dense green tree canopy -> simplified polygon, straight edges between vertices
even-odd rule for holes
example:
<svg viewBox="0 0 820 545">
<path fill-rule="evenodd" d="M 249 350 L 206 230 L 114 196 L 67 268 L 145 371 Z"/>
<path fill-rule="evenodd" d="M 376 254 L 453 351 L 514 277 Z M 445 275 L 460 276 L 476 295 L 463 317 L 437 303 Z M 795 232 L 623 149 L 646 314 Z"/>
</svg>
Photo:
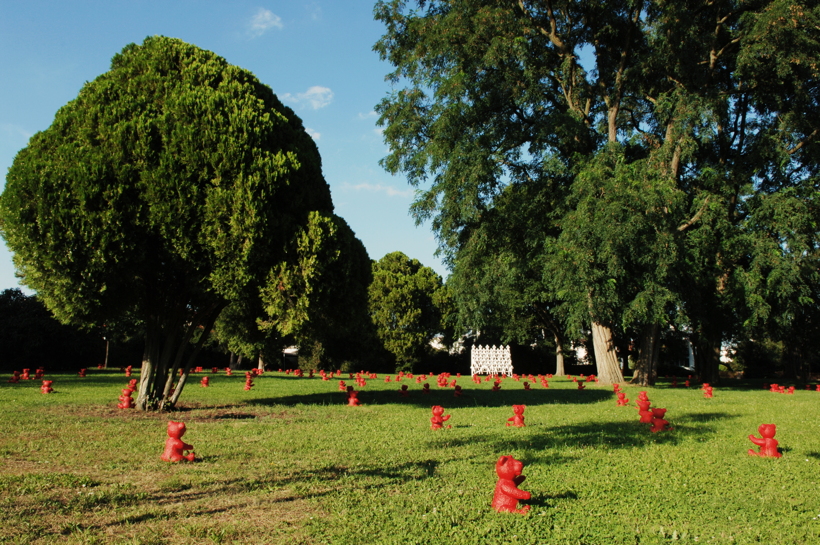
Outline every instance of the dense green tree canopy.
<svg viewBox="0 0 820 545">
<path fill-rule="evenodd" d="M 378 336 L 387 350 L 395 356 L 397 370 L 412 370 L 413 365 L 419 361 L 433 337 L 445 331 L 442 325 L 442 311 L 446 312 L 450 300 L 441 278 L 431 268 L 423 266 L 418 260 L 412 259 L 400 252 L 392 252 L 373 264 L 373 278 L 368 290 L 370 315 Z"/>
<path fill-rule="evenodd" d="M 149 36 L 142 45 L 130 44 L 113 58 L 110 70 L 84 86 L 77 97 L 58 111 L 50 128 L 35 135 L 11 166 L 0 202 L 0 227 L 24 283 L 35 291 L 60 320 L 91 326 L 133 311 L 145 321 L 146 346 L 137 405 L 143 409 L 168 403 L 177 367 L 184 367 L 186 342 L 199 330 L 209 331 L 220 311 L 230 302 L 255 297 L 270 274 L 287 256 L 287 246 L 313 210 L 329 215 L 333 208 L 316 147 L 293 112 L 251 74 L 212 53 L 175 39 Z"/>
<path fill-rule="evenodd" d="M 599 371 L 607 381 L 620 378 L 613 356 L 614 336 L 636 331 L 654 338 L 640 343 L 650 354 L 661 329 L 679 325 L 691 333 L 702 378 L 715 382 L 720 344 L 760 320 L 789 321 L 813 302 L 818 246 L 818 138 L 820 106 L 820 8 L 817 1 L 767 0 L 682 1 L 630 0 L 426 1 L 378 1 L 375 13 L 387 30 L 375 49 L 396 68 L 389 76 L 398 87 L 377 106 L 391 151 L 382 164 L 421 189 L 412 211 L 419 220 L 431 219 L 444 252 L 455 265 L 488 231 L 487 222 L 502 222 L 539 242 L 527 250 L 542 270 L 541 289 L 529 290 L 546 296 L 553 319 L 560 318 L 567 328 L 591 327 Z M 530 188 L 517 193 L 537 194 L 549 209 L 510 225 L 510 213 L 492 214 L 512 186 Z M 638 380 L 652 381 L 652 358 L 644 354 Z M 487 259 L 498 260 L 519 249 L 501 248 Z"/>
</svg>

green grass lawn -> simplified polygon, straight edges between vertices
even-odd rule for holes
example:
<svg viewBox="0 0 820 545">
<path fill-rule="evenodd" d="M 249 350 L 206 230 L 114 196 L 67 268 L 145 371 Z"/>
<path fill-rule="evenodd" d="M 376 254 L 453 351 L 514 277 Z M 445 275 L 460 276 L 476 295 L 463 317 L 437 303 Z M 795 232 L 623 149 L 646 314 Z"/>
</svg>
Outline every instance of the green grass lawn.
<svg viewBox="0 0 820 545">
<path fill-rule="evenodd" d="M 397 384 L 368 379 L 359 396 L 364 405 L 349 408 L 336 380 L 297 378 L 272 371 L 256 379 L 252 391 L 243 391 L 244 375 L 210 375 L 211 387 L 201 388 L 196 374 L 182 395 L 180 410 L 168 415 L 116 409 L 117 398 L 128 380 L 120 372 L 89 370 L 88 376 L 52 375 L 54 394 L 40 394 L 39 380 L 0 385 L 0 543 L 217 543 L 462 544 L 779 543 L 820 544 L 820 392 L 799 390 L 793 395 L 772 394 L 757 384 L 716 387 L 713 399 L 705 399 L 698 388 L 647 388 L 653 407 L 665 407 L 673 430 L 655 434 L 639 421 L 634 402 L 640 388 L 624 386 L 631 405 L 619 408 L 610 387 L 591 385 L 581 392 L 567 379 L 551 378 L 549 390 L 537 385 L 525 392 L 522 383 L 506 378 L 499 393 L 491 391 L 492 382 L 474 385 L 467 376 L 458 380 L 465 393 L 460 399 L 431 381 L 431 393 L 423 396 L 416 381 L 407 381 L 412 395 L 400 397 Z M 490 507 L 495 481 L 494 462 L 506 453 L 525 462 L 523 489 L 532 492 L 529 515 L 497 514 Z M 195 446 L 197 462 L 172 464 L 160 461 L 169 418 L 187 423 L 185 441 Z M 761 423 L 775 423 L 783 458 L 765 459 L 746 454 Z M 431 405 L 444 405 L 451 429 L 430 430 Z M 505 427 L 513 404 L 526 404 L 526 428 Z"/>
</svg>

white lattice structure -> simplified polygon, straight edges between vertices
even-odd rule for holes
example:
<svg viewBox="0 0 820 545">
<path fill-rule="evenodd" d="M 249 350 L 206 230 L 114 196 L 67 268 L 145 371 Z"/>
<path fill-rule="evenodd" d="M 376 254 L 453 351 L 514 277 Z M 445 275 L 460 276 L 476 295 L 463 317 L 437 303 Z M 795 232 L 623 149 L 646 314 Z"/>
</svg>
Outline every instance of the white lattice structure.
<svg viewBox="0 0 820 545">
<path fill-rule="evenodd" d="M 494 374 L 498 375 L 505 374 L 510 377 L 513 373 L 513 368 L 511 358 L 511 353 L 509 345 L 505 347 L 486 346 L 482 347 L 473 345 L 471 353 L 471 374 L 475 375 L 482 374 Z"/>
</svg>

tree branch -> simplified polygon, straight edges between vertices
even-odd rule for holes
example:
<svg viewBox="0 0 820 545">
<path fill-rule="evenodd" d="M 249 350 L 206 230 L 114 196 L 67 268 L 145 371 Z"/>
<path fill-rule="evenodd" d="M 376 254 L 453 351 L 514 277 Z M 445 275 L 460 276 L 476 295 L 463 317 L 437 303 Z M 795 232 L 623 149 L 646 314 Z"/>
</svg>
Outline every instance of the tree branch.
<svg viewBox="0 0 820 545">
<path fill-rule="evenodd" d="M 679 226 L 677 230 L 681 233 L 691 227 L 700 220 L 706 209 L 709 203 L 710 197 L 707 197 L 704 201 L 697 213 L 687 222 Z"/>
</svg>

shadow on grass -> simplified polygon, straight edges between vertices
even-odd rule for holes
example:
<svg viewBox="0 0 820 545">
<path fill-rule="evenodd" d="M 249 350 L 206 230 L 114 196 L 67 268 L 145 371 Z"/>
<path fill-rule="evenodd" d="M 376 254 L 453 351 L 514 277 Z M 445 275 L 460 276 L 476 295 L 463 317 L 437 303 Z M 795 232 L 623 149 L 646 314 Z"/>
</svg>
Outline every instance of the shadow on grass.
<svg viewBox="0 0 820 545">
<path fill-rule="evenodd" d="M 574 500 L 578 498 L 576 493 L 571 491 L 565 491 L 565 492 L 550 494 L 535 494 L 530 500 L 526 500 L 524 503 L 532 508 L 540 507 L 543 508 L 551 507 L 555 500 L 569 499 Z"/>
<path fill-rule="evenodd" d="M 408 397 L 403 397 L 396 391 L 377 390 L 373 391 L 361 390 L 357 396 L 363 405 L 393 405 L 408 406 L 420 408 L 441 405 L 448 408 L 483 407 L 500 407 L 515 404 L 525 404 L 530 406 L 557 404 L 591 404 L 614 398 L 614 394 L 610 391 L 596 390 L 586 390 L 582 391 L 562 389 L 538 390 L 502 390 L 495 392 L 488 390 L 468 390 L 460 397 L 455 397 L 451 388 L 439 390 L 431 389 L 429 394 L 424 394 L 419 390 L 412 391 Z M 248 399 L 247 404 L 264 405 L 294 405 L 298 404 L 321 405 L 345 405 L 347 401 L 346 392 L 316 393 L 268 398 Z"/>
<path fill-rule="evenodd" d="M 449 447 L 478 447 L 487 452 L 526 451 L 529 458 L 525 463 L 534 462 L 564 463 L 574 458 L 570 456 L 556 457 L 556 452 L 568 447 L 602 449 L 607 450 L 641 448 L 650 444 L 661 445 L 678 445 L 681 441 L 715 434 L 714 428 L 706 426 L 688 426 L 671 420 L 673 429 L 655 433 L 651 433 L 649 425 L 636 422 L 611 421 L 552 426 L 546 425 L 542 427 L 543 433 L 523 435 L 505 427 L 505 432 L 477 433 L 468 437 L 453 438 L 446 441 Z M 429 447 L 434 447 L 437 443 L 430 441 Z"/>
</svg>

